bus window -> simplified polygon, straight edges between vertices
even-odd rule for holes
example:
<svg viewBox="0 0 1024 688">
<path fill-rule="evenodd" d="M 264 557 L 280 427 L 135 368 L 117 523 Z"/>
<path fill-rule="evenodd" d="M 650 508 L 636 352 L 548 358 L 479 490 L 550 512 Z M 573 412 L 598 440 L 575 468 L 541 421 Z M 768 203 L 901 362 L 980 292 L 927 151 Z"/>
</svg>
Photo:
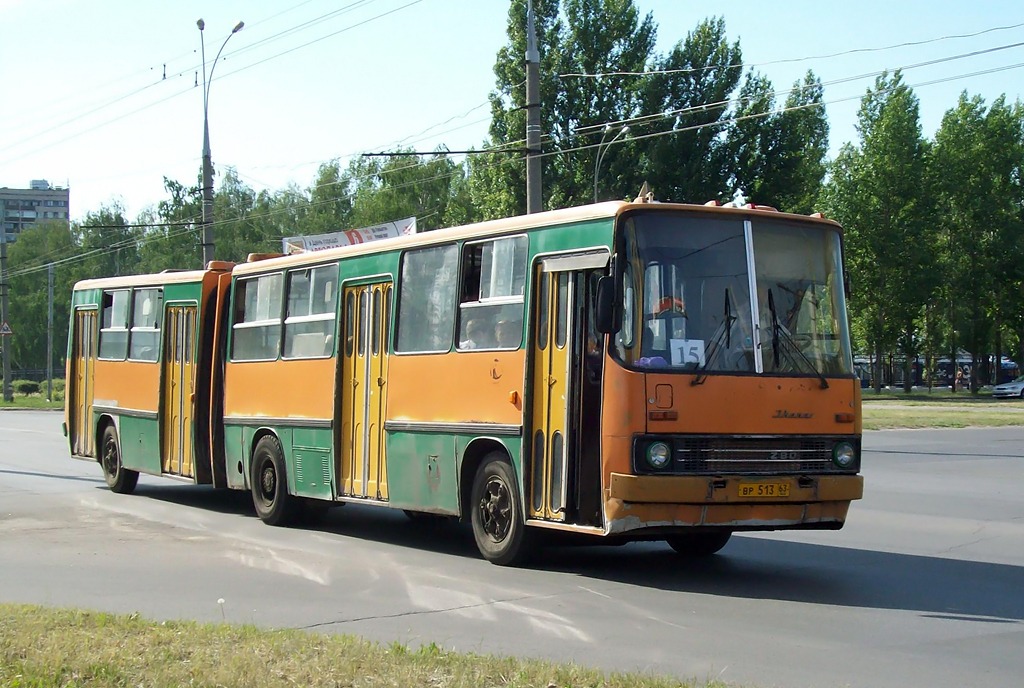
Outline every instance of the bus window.
<svg viewBox="0 0 1024 688">
<path fill-rule="evenodd" d="M 333 339 L 335 327 L 335 315 L 337 308 L 337 291 L 335 287 L 338 271 L 336 264 L 304 270 L 294 270 L 288 273 L 288 305 L 284 328 L 284 357 L 289 358 L 309 358 L 329 356 L 333 353 Z"/>
<path fill-rule="evenodd" d="M 159 353 L 160 316 L 162 309 L 162 293 L 160 289 L 137 289 L 134 293 L 133 300 L 129 358 L 135 360 L 156 361 Z"/>
<path fill-rule="evenodd" d="M 465 244 L 463 251 L 459 312 L 459 349 L 466 350 L 477 349 L 518 348 L 522 342 L 523 314 L 528 244 L 525 235 L 489 241 Z"/>
<path fill-rule="evenodd" d="M 277 358 L 280 344 L 283 276 L 282 272 L 248 279 L 239 279 L 236 286 L 235 303 L 235 317 L 233 325 L 232 360 L 272 360 Z"/>
<path fill-rule="evenodd" d="M 122 360 L 126 358 L 128 343 L 129 290 L 119 290 L 103 292 L 102 321 L 99 345 L 99 359 Z"/>
<path fill-rule="evenodd" d="M 456 245 L 452 244 L 406 252 L 402 258 L 399 295 L 396 352 L 439 352 L 451 350 L 452 345 L 455 315 L 455 304 L 458 268 L 458 250 Z"/>
</svg>

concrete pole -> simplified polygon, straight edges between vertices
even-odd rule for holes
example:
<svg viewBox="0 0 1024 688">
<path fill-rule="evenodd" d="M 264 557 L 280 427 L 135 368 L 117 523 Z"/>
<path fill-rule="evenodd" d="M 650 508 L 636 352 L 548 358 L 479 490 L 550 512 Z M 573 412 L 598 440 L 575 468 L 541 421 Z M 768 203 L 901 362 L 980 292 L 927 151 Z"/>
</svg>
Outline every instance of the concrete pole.
<svg viewBox="0 0 1024 688">
<path fill-rule="evenodd" d="M 203 102 L 204 124 L 202 163 L 202 252 L 203 268 L 214 259 L 213 209 L 214 203 L 213 172 L 209 133 L 208 110 L 209 92 L 215 67 L 225 46 L 232 36 L 244 27 L 244 22 L 240 21 L 236 24 L 219 49 L 211 66 L 208 80 L 206 69 L 204 32 L 205 24 L 201 18 L 196 22 L 201 34 L 201 45 L 203 68 Z"/>
<path fill-rule="evenodd" d="M 8 323 L 8 286 L 9 280 L 7 266 L 7 234 L 6 227 L 0 221 L 0 323 Z M 2 345 L 3 399 L 7 402 L 13 402 L 13 394 L 11 386 L 10 351 L 10 336 L 0 336 L 0 345 Z"/>
<path fill-rule="evenodd" d="M 532 1 L 528 1 L 526 67 L 526 103 L 527 117 L 526 140 L 527 213 L 536 213 L 543 210 L 541 174 L 541 131 L 539 73 L 540 65 L 536 37 L 535 22 Z"/>
<path fill-rule="evenodd" d="M 53 328 L 54 306 L 54 263 L 48 264 L 48 310 L 47 359 L 47 400 L 52 402 L 53 398 Z"/>
</svg>

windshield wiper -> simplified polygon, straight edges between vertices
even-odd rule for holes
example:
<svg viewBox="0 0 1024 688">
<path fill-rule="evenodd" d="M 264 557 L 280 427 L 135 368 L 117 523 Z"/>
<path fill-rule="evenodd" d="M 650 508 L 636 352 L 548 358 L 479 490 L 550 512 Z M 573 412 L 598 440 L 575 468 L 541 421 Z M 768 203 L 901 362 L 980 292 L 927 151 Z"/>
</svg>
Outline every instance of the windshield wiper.
<svg viewBox="0 0 1024 688">
<path fill-rule="evenodd" d="M 699 374 L 691 382 L 691 386 L 703 384 L 707 377 L 706 371 L 717 357 L 719 353 L 723 349 L 721 339 L 725 339 L 725 350 L 731 349 L 731 330 L 736 317 L 731 314 L 729 287 L 726 287 L 725 292 L 724 314 L 723 321 L 714 335 L 708 348 L 715 348 L 705 359 L 704 365 L 700 366 L 696 369 Z"/>
<path fill-rule="evenodd" d="M 773 293 L 769 287 L 768 292 L 768 307 L 771 315 L 773 360 L 775 369 L 779 369 L 780 341 L 784 341 L 790 352 L 794 351 L 813 373 L 819 378 L 822 389 L 827 389 L 829 385 L 825 376 L 803 352 L 794 340 L 790 332 L 779 323 Z M 790 353 L 787 357 L 794 369 L 799 369 Z"/>
</svg>

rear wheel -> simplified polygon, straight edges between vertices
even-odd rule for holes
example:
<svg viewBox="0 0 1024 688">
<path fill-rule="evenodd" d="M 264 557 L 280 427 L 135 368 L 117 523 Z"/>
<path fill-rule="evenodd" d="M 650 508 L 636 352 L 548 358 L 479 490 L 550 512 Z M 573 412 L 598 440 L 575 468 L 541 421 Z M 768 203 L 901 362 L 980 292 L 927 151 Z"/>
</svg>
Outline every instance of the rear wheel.
<svg viewBox="0 0 1024 688">
<path fill-rule="evenodd" d="M 531 549 L 524 522 L 517 485 L 511 465 L 502 454 L 492 454 L 480 465 L 474 480 L 471 499 L 471 519 L 475 540 L 479 550 L 485 559 L 497 565 L 514 565 L 524 562 L 528 557 Z"/>
<path fill-rule="evenodd" d="M 260 439 L 253 453 L 250 479 L 252 495 L 255 509 L 261 520 L 270 525 L 277 526 L 289 525 L 295 521 L 302 511 L 302 503 L 295 497 L 288 493 L 285 463 L 281 446 L 277 438 L 270 434 Z"/>
<path fill-rule="evenodd" d="M 696 533 L 670 536 L 664 539 L 674 551 L 682 555 L 694 557 L 703 557 L 712 555 L 718 552 L 727 544 L 731 537 L 732 532 L 712 532 L 710 533 Z"/>
<path fill-rule="evenodd" d="M 106 482 L 113 492 L 123 494 L 129 494 L 133 492 L 137 484 L 139 475 L 137 471 L 126 469 L 122 464 L 116 430 L 113 425 L 107 425 L 103 433 L 101 448 L 101 462 Z"/>
</svg>

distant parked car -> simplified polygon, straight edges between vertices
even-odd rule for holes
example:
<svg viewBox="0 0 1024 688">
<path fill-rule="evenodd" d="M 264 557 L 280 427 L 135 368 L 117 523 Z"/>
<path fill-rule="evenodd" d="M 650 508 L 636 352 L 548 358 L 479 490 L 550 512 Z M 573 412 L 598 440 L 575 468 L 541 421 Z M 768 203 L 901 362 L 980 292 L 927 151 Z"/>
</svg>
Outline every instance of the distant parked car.
<svg viewBox="0 0 1024 688">
<path fill-rule="evenodd" d="M 1020 398 L 1024 399 L 1024 374 L 1010 382 L 1001 384 L 994 387 L 991 395 L 996 398 Z"/>
</svg>

